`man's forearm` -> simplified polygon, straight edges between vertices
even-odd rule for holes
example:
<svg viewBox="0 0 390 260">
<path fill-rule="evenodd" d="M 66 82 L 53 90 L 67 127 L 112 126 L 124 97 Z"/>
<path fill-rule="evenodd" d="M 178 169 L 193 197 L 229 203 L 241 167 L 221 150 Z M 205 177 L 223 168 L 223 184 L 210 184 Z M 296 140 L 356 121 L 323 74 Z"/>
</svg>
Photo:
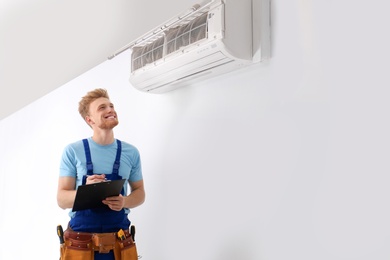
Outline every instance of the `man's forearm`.
<svg viewBox="0 0 390 260">
<path fill-rule="evenodd" d="M 144 189 L 137 189 L 133 191 L 132 191 L 130 195 L 126 196 L 125 200 L 125 204 L 124 207 L 127 208 L 134 208 L 142 204 L 145 200 L 145 193 Z"/>
<path fill-rule="evenodd" d="M 60 208 L 61 207 L 63 209 L 72 208 L 73 206 L 76 194 L 76 190 L 59 190 L 57 196 L 57 202 Z"/>
</svg>

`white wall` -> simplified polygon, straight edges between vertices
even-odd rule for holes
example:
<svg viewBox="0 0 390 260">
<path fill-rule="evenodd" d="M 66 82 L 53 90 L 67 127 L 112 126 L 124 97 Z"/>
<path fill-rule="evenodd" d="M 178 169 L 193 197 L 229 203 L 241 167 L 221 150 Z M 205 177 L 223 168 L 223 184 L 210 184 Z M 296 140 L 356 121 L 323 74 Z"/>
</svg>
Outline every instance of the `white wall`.
<svg viewBox="0 0 390 260">
<path fill-rule="evenodd" d="M 1 259 L 27 259 L 30 254 L 44 259 L 57 259 L 59 243 L 55 231 L 56 224 L 67 225 L 67 213 L 58 208 L 55 201 L 59 161 L 63 147 L 68 143 L 90 135 L 90 131 L 77 113 L 77 102 L 88 90 L 98 87 L 108 88 L 120 117 L 120 124 L 116 130 L 116 136 L 137 146 L 141 152 L 147 195 L 146 203 L 132 212 L 131 219 L 138 229 L 137 239 L 139 251 L 145 260 L 275 260 L 296 259 L 303 260 L 388 259 L 390 255 L 389 171 L 390 143 L 388 64 L 390 41 L 387 34 L 389 4 L 382 0 L 362 1 L 343 0 L 333 1 L 274 0 L 272 4 L 273 56 L 269 64 L 258 65 L 163 95 L 143 94 L 128 84 L 129 58 L 127 53 L 104 63 L 0 122 L 0 201 Z"/>
</svg>

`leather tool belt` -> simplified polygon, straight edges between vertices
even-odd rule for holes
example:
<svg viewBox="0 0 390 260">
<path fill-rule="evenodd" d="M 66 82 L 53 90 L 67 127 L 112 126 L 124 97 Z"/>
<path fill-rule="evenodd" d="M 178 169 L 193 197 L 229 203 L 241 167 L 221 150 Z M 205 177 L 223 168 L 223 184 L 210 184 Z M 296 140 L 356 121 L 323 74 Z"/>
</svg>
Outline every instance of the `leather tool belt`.
<svg viewBox="0 0 390 260">
<path fill-rule="evenodd" d="M 72 230 L 68 228 L 64 233 L 65 243 L 66 245 L 79 248 L 80 250 L 85 249 L 92 249 L 95 251 L 99 251 L 99 253 L 107 253 L 111 250 L 115 250 L 115 245 L 118 239 L 116 232 L 108 233 L 95 233 L 77 232 Z M 130 238 L 130 234 L 128 230 L 124 231 L 126 238 Z"/>
<path fill-rule="evenodd" d="M 93 259 L 93 252 L 97 251 L 100 253 L 107 253 L 113 250 L 116 260 L 122 260 L 126 259 L 133 260 L 138 259 L 138 256 L 135 243 L 132 238 L 132 236 L 128 230 L 123 231 L 124 236 L 118 238 L 118 233 L 114 232 L 110 233 L 96 233 L 78 232 L 71 230 L 69 227 L 64 233 L 64 244 L 61 245 L 61 260 L 74 259 Z"/>
</svg>

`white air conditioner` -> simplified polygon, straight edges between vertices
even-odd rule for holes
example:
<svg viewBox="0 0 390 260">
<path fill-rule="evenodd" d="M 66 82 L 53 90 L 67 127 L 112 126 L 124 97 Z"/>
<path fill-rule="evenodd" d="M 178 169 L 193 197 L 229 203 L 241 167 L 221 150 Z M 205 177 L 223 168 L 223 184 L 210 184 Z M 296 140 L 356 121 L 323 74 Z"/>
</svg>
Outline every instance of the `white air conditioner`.
<svg viewBox="0 0 390 260">
<path fill-rule="evenodd" d="M 188 11 L 162 24 L 128 45 L 127 49 L 131 47 L 131 65 L 130 82 L 136 88 L 142 91 L 157 93 L 167 92 L 200 80 L 221 74 L 259 62 L 269 57 L 270 42 L 269 23 L 269 0 L 212 0 L 205 3 L 195 5 Z"/>
</svg>

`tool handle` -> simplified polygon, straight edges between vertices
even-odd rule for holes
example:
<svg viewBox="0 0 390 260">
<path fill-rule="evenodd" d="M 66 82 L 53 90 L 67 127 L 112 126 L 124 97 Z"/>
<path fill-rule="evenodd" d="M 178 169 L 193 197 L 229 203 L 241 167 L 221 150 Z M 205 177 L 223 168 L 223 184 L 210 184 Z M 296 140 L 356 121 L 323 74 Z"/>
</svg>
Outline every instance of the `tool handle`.
<svg viewBox="0 0 390 260">
<path fill-rule="evenodd" d="M 131 225 L 130 229 L 130 233 L 132 237 L 133 242 L 135 242 L 135 226 L 133 225 Z"/>
<path fill-rule="evenodd" d="M 57 234 L 59 238 L 60 242 L 60 244 L 63 244 L 64 242 L 64 236 L 63 229 L 61 225 L 58 225 L 57 228 Z"/>
<path fill-rule="evenodd" d="M 121 240 L 125 240 L 126 238 L 124 231 L 121 229 L 117 232 L 117 237 Z"/>
</svg>

